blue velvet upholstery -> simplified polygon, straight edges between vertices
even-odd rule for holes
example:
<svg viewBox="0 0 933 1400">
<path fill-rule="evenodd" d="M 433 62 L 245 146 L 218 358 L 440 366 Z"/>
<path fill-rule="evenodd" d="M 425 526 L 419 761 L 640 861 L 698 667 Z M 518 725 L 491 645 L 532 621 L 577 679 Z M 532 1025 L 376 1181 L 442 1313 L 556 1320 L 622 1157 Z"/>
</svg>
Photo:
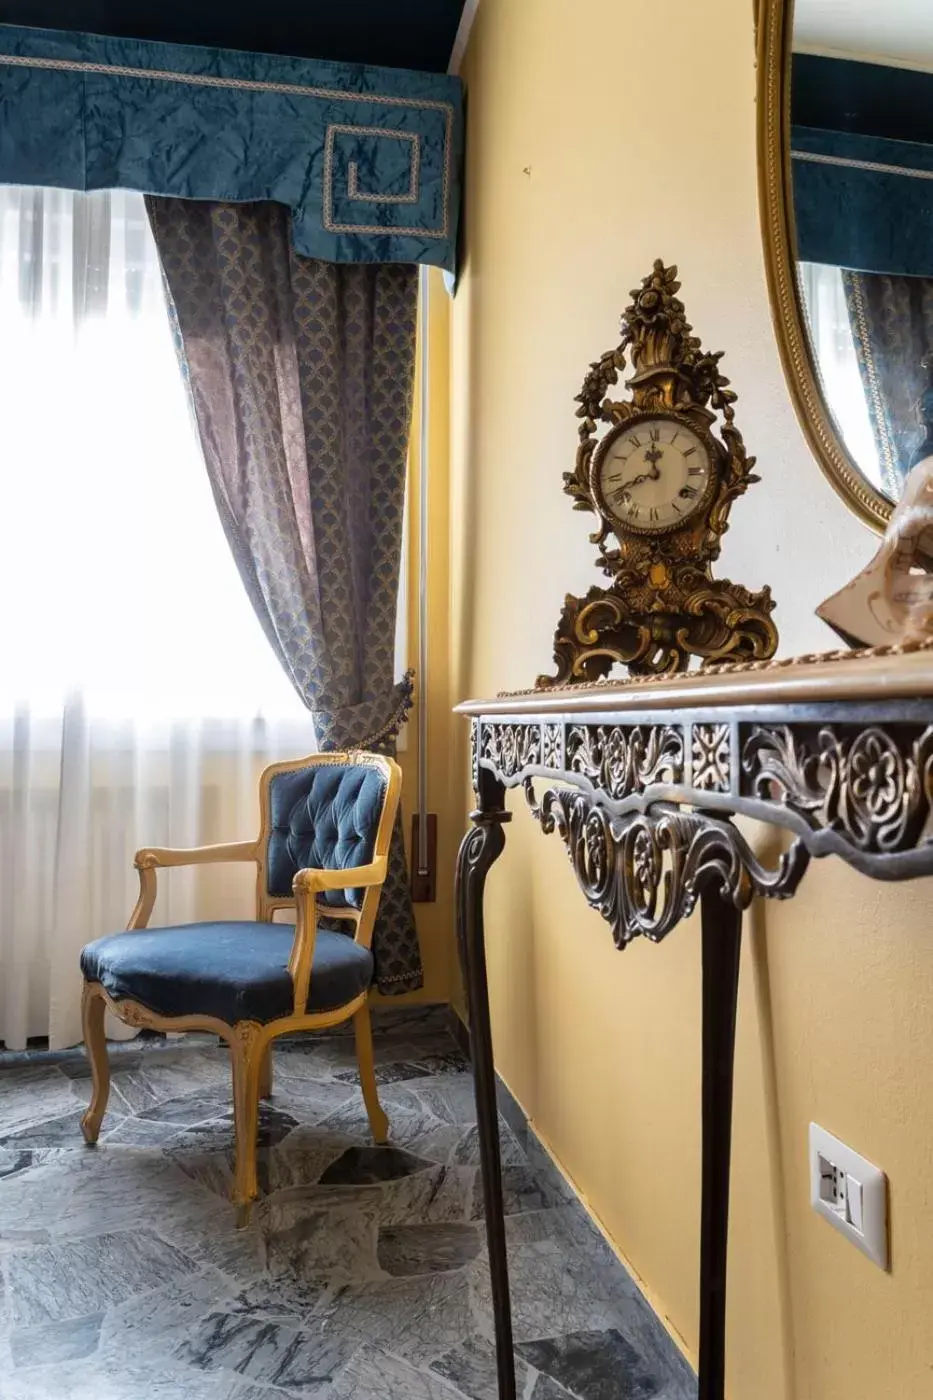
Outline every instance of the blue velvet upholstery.
<svg viewBox="0 0 933 1400">
<path fill-rule="evenodd" d="M 291 244 L 302 257 L 340 263 L 425 263 L 456 271 L 463 137 L 462 84 L 455 76 L 103 36 L 0 25 L 0 183 L 84 190 L 127 189 L 186 200 L 243 203 L 272 201 L 290 210 Z"/>
<path fill-rule="evenodd" d="M 293 877 L 301 868 L 340 869 L 367 864 L 373 860 L 376 834 L 387 785 L 380 770 L 364 765 L 317 765 L 276 775 L 270 783 L 271 833 L 268 846 L 267 891 L 271 897 L 291 898 Z M 318 898 L 332 907 L 360 909 L 364 890 L 328 891 Z"/>
<path fill-rule="evenodd" d="M 291 925 L 253 922 L 209 922 L 198 924 L 124 932 L 103 937 L 83 948 L 80 965 L 86 980 L 99 982 L 113 999 L 130 998 L 164 1016 L 207 1015 L 231 1024 L 245 1019 L 266 1023 L 294 1012 L 294 987 L 287 967 L 295 932 Z M 369 987 L 373 973 L 373 954 L 345 934 L 318 929 L 307 1006 L 309 1012 L 329 1011 L 344 1005 Z"/>
</svg>

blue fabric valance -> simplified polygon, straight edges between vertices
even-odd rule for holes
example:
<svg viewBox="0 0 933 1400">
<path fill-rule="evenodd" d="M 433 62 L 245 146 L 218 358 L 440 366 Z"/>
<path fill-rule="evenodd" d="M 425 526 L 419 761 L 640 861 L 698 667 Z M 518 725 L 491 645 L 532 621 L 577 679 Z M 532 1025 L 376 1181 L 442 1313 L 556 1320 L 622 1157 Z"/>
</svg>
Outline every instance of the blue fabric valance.
<svg viewBox="0 0 933 1400">
<path fill-rule="evenodd" d="M 933 145 L 795 125 L 791 132 L 793 188 L 798 257 L 803 261 L 824 263 L 864 272 L 921 277 L 933 277 Z"/>
<path fill-rule="evenodd" d="M 460 80 L 443 75 L 0 25 L 0 183 L 88 190 L 118 188 L 198 200 L 277 201 L 292 211 L 292 241 L 298 253 L 332 262 L 427 263 L 455 271 L 462 148 L 462 104 Z"/>
</svg>

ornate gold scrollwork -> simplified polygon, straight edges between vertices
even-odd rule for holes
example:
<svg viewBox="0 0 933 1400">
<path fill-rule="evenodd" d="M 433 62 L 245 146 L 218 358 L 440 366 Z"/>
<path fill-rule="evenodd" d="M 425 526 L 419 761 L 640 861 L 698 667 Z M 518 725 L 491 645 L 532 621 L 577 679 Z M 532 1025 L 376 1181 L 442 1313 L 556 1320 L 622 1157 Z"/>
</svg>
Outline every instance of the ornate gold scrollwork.
<svg viewBox="0 0 933 1400">
<path fill-rule="evenodd" d="M 503 778 L 513 777 L 524 768 L 540 763 L 541 754 L 541 726 L 517 723 L 499 723 L 484 726 L 482 734 L 482 754 Z"/>
<path fill-rule="evenodd" d="M 596 512 L 600 523 L 590 540 L 599 547 L 599 566 L 613 581 L 608 589 L 593 586 L 583 598 L 567 595 L 554 640 L 555 676 L 538 676 L 537 688 L 592 682 L 608 675 L 615 664 L 626 665 L 634 676 L 684 671 L 692 654 L 705 665 L 724 660 L 765 660 L 775 653 L 778 636 L 771 615 L 775 604 L 767 587 L 757 592 L 712 576 L 711 565 L 718 557 L 733 501 L 757 480 L 735 420 L 735 394 L 719 367 L 721 353 L 705 352 L 686 319 L 675 268 L 657 260 L 623 314 L 621 343 L 592 364 L 576 401 L 581 422 L 575 470 L 564 474 L 564 488 L 576 509 Z M 644 423 L 646 414 L 668 415 L 704 438 L 714 459 L 715 487 L 706 505 L 674 528 L 631 530 L 607 511 L 594 484 L 599 424 L 618 430 L 630 421 Z M 608 396 L 629 358 L 631 362 L 630 399 L 616 401 Z M 708 432 L 719 414 L 719 439 Z"/>
<path fill-rule="evenodd" d="M 569 771 L 584 775 L 613 798 L 619 799 L 656 783 L 677 784 L 683 780 L 684 763 L 682 730 L 674 726 L 613 726 L 573 725 L 568 730 L 566 744 L 566 766 Z"/>
<path fill-rule="evenodd" d="M 933 727 L 928 727 L 910 741 L 899 741 L 883 728 L 873 725 L 850 735 L 831 726 L 822 726 L 811 739 L 785 726 L 755 726 L 743 747 L 742 769 L 754 795 L 778 801 L 806 818 L 810 827 L 837 831 L 862 851 L 892 853 L 915 843 L 930 816 L 933 781 Z"/>
<path fill-rule="evenodd" d="M 658 942 L 683 918 L 692 913 L 705 883 L 717 883 L 722 896 L 743 909 L 755 893 L 781 898 L 792 896 L 810 860 L 803 842 L 796 842 L 771 871 L 761 864 L 736 828 L 728 821 L 663 805 L 646 812 L 616 819 L 584 792 L 549 788 L 538 801 L 530 777 L 523 782 L 527 803 L 546 834 L 556 830 L 563 840 L 583 895 L 611 926 L 616 946 L 623 948 L 638 935 Z"/>
</svg>

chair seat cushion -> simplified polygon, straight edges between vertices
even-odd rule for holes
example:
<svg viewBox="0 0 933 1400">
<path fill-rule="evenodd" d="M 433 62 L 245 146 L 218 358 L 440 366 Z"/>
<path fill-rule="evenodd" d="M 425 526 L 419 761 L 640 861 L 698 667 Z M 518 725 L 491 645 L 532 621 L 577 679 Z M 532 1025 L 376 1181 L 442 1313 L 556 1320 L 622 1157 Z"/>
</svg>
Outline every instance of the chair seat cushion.
<svg viewBox="0 0 933 1400">
<path fill-rule="evenodd" d="M 124 932 L 103 937 L 83 948 L 80 965 L 86 980 L 99 982 L 111 997 L 132 999 L 163 1016 L 207 1015 L 231 1024 L 247 1019 L 265 1023 L 293 1013 L 294 993 L 288 966 L 295 930 L 288 924 L 249 922 L 208 922 Z M 373 955 L 345 933 L 317 930 L 307 1010 L 312 1013 L 337 1009 L 368 989 L 373 977 Z"/>
</svg>

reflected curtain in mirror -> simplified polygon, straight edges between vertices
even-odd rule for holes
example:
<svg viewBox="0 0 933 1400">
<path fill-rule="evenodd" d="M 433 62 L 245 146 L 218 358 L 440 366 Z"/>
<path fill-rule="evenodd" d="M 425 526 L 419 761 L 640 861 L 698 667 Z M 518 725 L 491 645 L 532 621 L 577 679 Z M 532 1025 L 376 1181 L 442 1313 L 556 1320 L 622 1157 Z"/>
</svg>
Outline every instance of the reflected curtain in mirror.
<svg viewBox="0 0 933 1400">
<path fill-rule="evenodd" d="M 842 278 L 851 328 L 886 492 L 895 500 L 899 500 L 907 473 L 916 461 L 926 435 L 919 408 L 927 382 L 926 359 L 933 351 L 933 279 L 867 273 L 843 269 Z"/>
<path fill-rule="evenodd" d="M 418 271 L 413 265 L 329 264 L 294 252 L 287 210 L 274 203 L 225 204 L 153 198 L 147 204 L 177 319 L 186 373 L 215 500 L 244 584 L 272 647 L 314 719 L 320 747 L 325 750 L 364 748 L 390 753 L 411 701 L 411 681 L 395 681 L 395 634 L 408 442 L 413 392 Z M 421 967 L 399 826 L 396 832 L 373 945 L 377 983 L 384 992 L 405 992 L 421 985 Z"/>
<path fill-rule="evenodd" d="M 766 265 L 778 343 L 794 402 L 821 469 L 848 505 L 866 524 L 883 531 L 923 437 L 918 403 L 926 381 L 923 361 L 931 349 L 925 307 L 933 274 L 933 7 L 918 0 L 896 0 L 874 6 L 851 0 L 761 0 L 759 38 L 760 190 Z"/>
</svg>

